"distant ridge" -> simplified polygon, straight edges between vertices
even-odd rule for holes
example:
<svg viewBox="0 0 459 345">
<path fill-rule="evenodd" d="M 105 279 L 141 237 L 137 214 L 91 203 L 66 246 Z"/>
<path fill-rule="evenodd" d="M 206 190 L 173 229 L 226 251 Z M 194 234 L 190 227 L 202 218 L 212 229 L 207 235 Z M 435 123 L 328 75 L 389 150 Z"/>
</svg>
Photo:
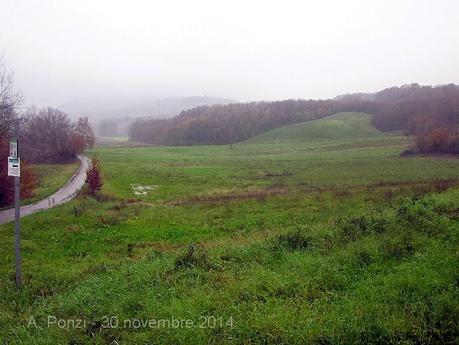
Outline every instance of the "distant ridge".
<svg viewBox="0 0 459 345">
<path fill-rule="evenodd" d="M 234 100 L 219 97 L 197 96 L 192 96 L 188 97 L 174 97 L 155 99 L 137 99 L 129 100 L 100 98 L 88 99 L 77 99 L 61 104 L 58 108 L 73 117 L 82 116 L 86 116 L 97 122 L 99 120 L 107 118 L 135 118 L 140 117 L 163 118 L 169 118 L 179 114 L 181 111 L 201 106 L 208 105 L 223 104 L 221 105 L 237 102 Z"/>
</svg>

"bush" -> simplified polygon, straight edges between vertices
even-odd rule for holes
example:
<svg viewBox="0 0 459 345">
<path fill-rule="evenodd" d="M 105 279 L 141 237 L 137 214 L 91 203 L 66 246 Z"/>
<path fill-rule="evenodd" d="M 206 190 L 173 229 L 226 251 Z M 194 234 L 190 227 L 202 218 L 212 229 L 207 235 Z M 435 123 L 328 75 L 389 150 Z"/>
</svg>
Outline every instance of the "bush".
<svg viewBox="0 0 459 345">
<path fill-rule="evenodd" d="M 365 267 L 369 265 L 373 262 L 373 258 L 370 252 L 366 250 L 361 250 L 356 253 L 356 258 L 357 262 L 361 267 Z"/>
<path fill-rule="evenodd" d="M 88 185 L 88 188 L 90 195 L 95 196 L 96 192 L 100 191 L 103 185 L 102 177 L 99 165 L 99 161 L 95 158 L 93 158 L 91 162 L 91 165 L 86 174 L 86 179 L 85 183 L 89 184 Z"/>
<path fill-rule="evenodd" d="M 83 215 L 85 213 L 86 209 L 86 205 L 82 203 L 81 203 L 74 205 L 72 208 L 72 213 L 75 217 L 79 217 Z"/>
<path fill-rule="evenodd" d="M 120 215 L 118 211 L 113 210 L 109 210 L 99 217 L 99 224 L 103 225 L 104 226 L 113 226 L 119 224 L 122 220 Z"/>
<path fill-rule="evenodd" d="M 195 247 L 195 245 L 191 244 L 188 249 L 186 253 L 178 257 L 175 261 L 175 269 L 185 268 L 189 268 L 200 267 L 208 270 L 212 269 L 214 265 L 208 260 L 207 254 L 199 248 Z"/>
<path fill-rule="evenodd" d="M 424 131 L 417 134 L 416 139 L 416 148 L 419 152 L 424 153 L 444 153 L 459 154 L 459 132 L 458 128 L 435 127 L 428 131 Z"/>
<path fill-rule="evenodd" d="M 445 219 L 436 211 L 442 209 L 431 198 L 413 198 L 406 201 L 399 206 L 396 211 L 396 219 L 397 223 L 405 228 L 412 229 L 416 231 L 420 231 L 428 234 L 432 234 L 440 232 L 447 226 Z"/>
<path fill-rule="evenodd" d="M 404 233 L 400 236 L 395 238 L 386 239 L 380 244 L 380 248 L 384 257 L 387 259 L 394 259 L 399 260 L 406 257 L 411 256 L 415 251 L 415 247 L 411 233 Z"/>
<path fill-rule="evenodd" d="M 273 249 L 285 249 L 291 251 L 308 249 L 312 246 L 311 239 L 299 230 L 294 231 L 283 234 L 278 235 L 274 238 L 273 243 Z"/>
<path fill-rule="evenodd" d="M 380 234 L 384 232 L 387 224 L 387 222 L 382 216 L 368 215 L 360 215 L 360 216 L 349 218 L 345 217 L 338 219 L 337 224 L 341 234 L 344 240 L 349 241 L 355 240 L 362 235 L 367 234 Z"/>
</svg>

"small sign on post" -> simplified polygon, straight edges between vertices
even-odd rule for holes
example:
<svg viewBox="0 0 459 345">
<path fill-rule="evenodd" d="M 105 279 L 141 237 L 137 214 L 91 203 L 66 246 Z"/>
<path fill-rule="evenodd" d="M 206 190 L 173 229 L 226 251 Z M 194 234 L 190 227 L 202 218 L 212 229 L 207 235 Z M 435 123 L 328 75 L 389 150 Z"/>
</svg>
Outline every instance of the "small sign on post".
<svg viewBox="0 0 459 345">
<path fill-rule="evenodd" d="M 20 177 L 20 158 L 8 157 L 8 176 Z"/>
<path fill-rule="evenodd" d="M 19 148 L 18 144 L 19 130 L 19 121 L 16 121 L 14 127 L 15 139 L 10 141 L 10 155 L 8 158 L 8 176 L 14 176 L 15 196 L 15 271 L 16 285 L 19 289 L 22 284 L 22 263 L 21 250 L 20 227 L 20 167 Z"/>
<path fill-rule="evenodd" d="M 16 139 L 11 139 L 10 142 L 10 152 L 9 157 L 16 158 L 18 158 L 18 140 Z"/>
</svg>

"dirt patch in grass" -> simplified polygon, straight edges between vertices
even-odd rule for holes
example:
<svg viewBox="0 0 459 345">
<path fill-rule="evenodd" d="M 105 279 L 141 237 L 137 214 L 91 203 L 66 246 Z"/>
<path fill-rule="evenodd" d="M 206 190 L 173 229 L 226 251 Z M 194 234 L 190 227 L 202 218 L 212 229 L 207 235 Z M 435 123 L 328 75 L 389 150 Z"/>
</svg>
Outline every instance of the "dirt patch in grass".
<svg viewBox="0 0 459 345">
<path fill-rule="evenodd" d="M 65 230 L 68 232 L 73 233 L 81 232 L 80 231 L 81 229 L 79 225 L 75 224 L 71 224 L 67 226 Z"/>
<path fill-rule="evenodd" d="M 407 196 L 411 195 L 420 196 L 430 193 L 440 193 L 459 186 L 459 179 L 453 178 L 448 179 L 436 179 L 425 181 L 409 181 L 387 182 L 380 182 L 368 185 L 365 189 L 378 192 L 381 195 L 383 200 L 387 201 L 391 201 L 399 195 Z"/>
<path fill-rule="evenodd" d="M 459 154 L 443 153 L 421 153 L 415 150 L 411 149 L 404 150 L 406 151 L 401 152 L 400 157 L 403 158 L 424 157 L 430 158 L 449 159 L 459 159 Z"/>
<path fill-rule="evenodd" d="M 382 187 L 399 187 L 414 186 L 425 185 L 435 187 L 440 191 L 444 191 L 449 188 L 455 186 L 459 185 L 459 179 L 455 178 L 448 179 L 435 179 L 424 181 L 383 181 L 367 185 L 368 189 Z"/>
<path fill-rule="evenodd" d="M 204 203 L 217 204 L 226 202 L 231 201 L 236 201 L 250 199 L 256 199 L 260 201 L 265 201 L 267 198 L 278 195 L 284 195 L 290 193 L 290 190 L 286 188 L 271 188 L 269 189 L 257 189 L 241 190 L 219 191 L 212 192 L 200 194 L 170 201 L 167 203 L 175 206 L 199 203 Z"/>
<path fill-rule="evenodd" d="M 182 249 L 186 247 L 187 244 L 180 244 L 170 243 L 162 241 L 155 242 L 146 242 L 128 243 L 126 247 L 126 252 L 128 257 L 136 259 L 151 255 L 152 252 L 161 254 L 166 253 L 175 252 Z"/>
</svg>

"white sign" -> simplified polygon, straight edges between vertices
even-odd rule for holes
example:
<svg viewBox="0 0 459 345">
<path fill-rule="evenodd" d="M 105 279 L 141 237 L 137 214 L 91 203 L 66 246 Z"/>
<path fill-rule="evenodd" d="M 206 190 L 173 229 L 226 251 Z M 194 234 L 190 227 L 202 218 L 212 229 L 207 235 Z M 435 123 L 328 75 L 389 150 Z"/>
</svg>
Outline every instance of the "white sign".
<svg viewBox="0 0 459 345">
<path fill-rule="evenodd" d="M 10 140 L 10 153 L 9 157 L 16 158 L 18 157 L 18 143 L 17 139 L 14 139 Z"/>
<path fill-rule="evenodd" d="M 8 176 L 20 177 L 20 158 L 12 157 L 8 157 Z"/>
</svg>

